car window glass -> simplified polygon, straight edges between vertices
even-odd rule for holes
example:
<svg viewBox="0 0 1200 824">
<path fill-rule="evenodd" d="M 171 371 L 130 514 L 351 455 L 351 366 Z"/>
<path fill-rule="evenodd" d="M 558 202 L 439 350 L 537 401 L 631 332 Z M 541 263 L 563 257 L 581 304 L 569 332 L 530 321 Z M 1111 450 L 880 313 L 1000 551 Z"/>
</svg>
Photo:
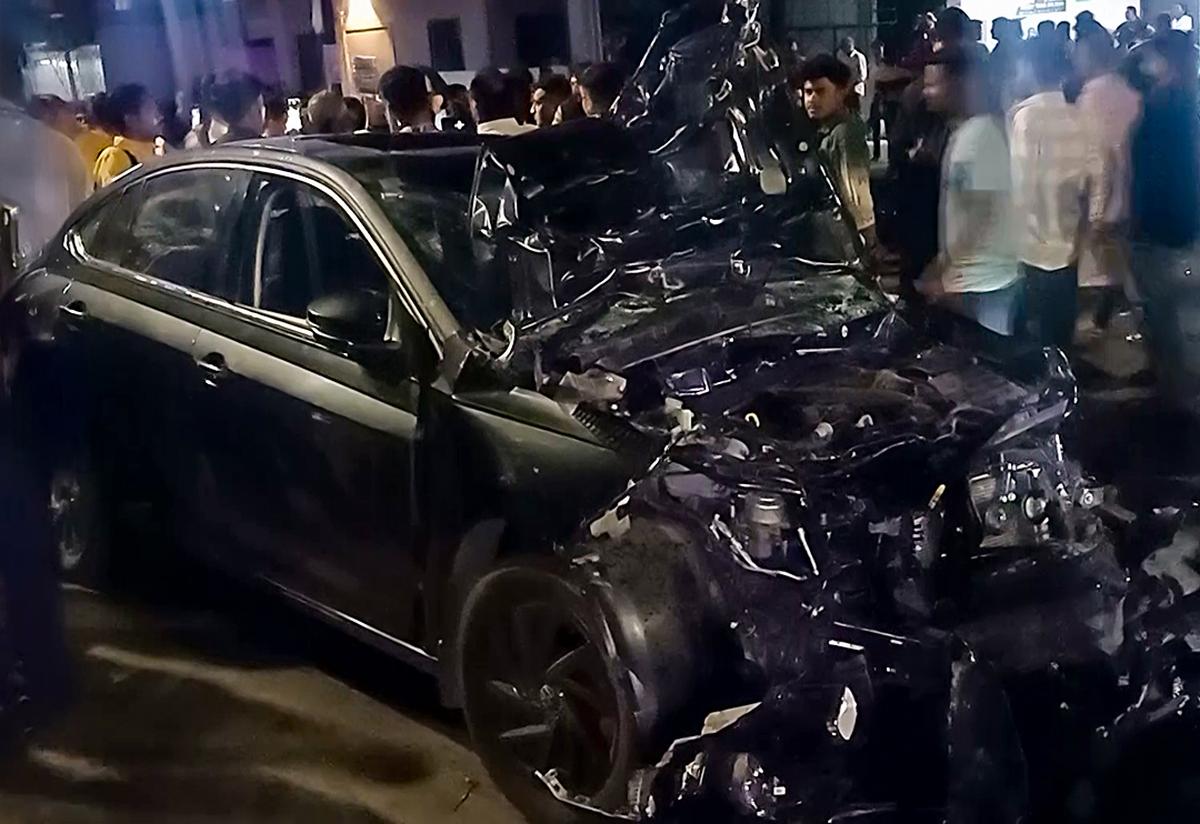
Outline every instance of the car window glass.
<svg viewBox="0 0 1200 824">
<path fill-rule="evenodd" d="M 296 318 L 305 318 L 310 302 L 322 297 L 363 290 L 387 292 L 387 276 L 376 255 L 357 228 L 337 205 L 319 192 L 302 184 L 288 182 L 275 185 L 264 197 L 260 217 L 253 293 L 250 297 L 251 306 Z"/>
<path fill-rule="evenodd" d="M 100 207 L 89 214 L 76 228 L 76 233 L 85 251 L 94 258 L 119 264 L 126 245 L 124 235 L 128 228 L 132 207 L 138 199 L 138 193 L 141 183 L 105 200 Z"/>
<path fill-rule="evenodd" d="M 151 178 L 142 184 L 118 263 L 123 267 L 166 282 L 225 298 L 233 298 L 220 280 L 225 268 L 237 207 L 248 184 L 249 174 L 241 171 L 204 169 L 174 172 Z"/>
</svg>

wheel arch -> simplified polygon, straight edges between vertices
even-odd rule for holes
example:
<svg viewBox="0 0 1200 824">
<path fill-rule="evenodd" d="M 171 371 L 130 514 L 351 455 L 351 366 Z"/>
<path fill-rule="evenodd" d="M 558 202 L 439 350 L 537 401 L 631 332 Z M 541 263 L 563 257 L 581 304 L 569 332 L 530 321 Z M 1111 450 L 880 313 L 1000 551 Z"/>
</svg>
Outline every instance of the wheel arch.
<svg viewBox="0 0 1200 824">
<path fill-rule="evenodd" d="M 507 560 L 549 567 L 597 603 L 612 656 L 620 663 L 635 698 L 637 733 L 649 752 L 657 752 L 673 719 L 685 712 L 708 663 L 703 653 L 708 611 L 697 607 L 707 594 L 690 554 L 696 538 L 686 523 L 665 518 L 641 519 L 621 538 L 596 538 L 586 533 L 566 550 L 522 545 L 521 532 L 499 518 L 478 522 L 465 534 L 454 563 L 454 602 L 446 617 L 453 622 L 442 636 L 439 679 L 444 703 L 459 708 L 463 701 L 458 631 L 463 619 L 463 608 L 476 585 Z"/>
</svg>

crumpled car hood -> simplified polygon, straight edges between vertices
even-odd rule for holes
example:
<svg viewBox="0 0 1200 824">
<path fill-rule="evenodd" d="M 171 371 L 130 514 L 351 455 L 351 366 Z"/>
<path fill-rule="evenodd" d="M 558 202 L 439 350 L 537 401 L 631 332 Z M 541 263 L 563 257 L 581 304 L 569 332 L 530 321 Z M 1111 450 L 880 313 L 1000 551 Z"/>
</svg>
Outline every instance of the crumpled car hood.
<svg viewBox="0 0 1200 824">
<path fill-rule="evenodd" d="M 888 488 L 890 470 L 910 475 L 919 466 L 930 476 L 944 477 L 1020 410 L 1043 407 L 1045 394 L 1074 400 L 1073 380 L 1064 363 L 1041 350 L 1025 350 L 1020 358 L 987 359 L 969 349 L 946 345 L 917 330 L 852 273 L 826 273 L 804 280 L 740 283 L 724 281 L 672 291 L 660 285 L 674 276 L 673 267 L 660 267 L 632 277 L 655 282 L 636 292 L 610 291 L 530 330 L 521 341 L 518 362 L 528 364 L 529 379 L 554 398 L 594 407 L 594 414 L 622 417 L 640 429 L 663 436 L 695 427 L 751 445 L 749 453 L 730 460 L 695 458 L 721 474 L 771 471 L 780 478 L 870 471 Z M 768 455 L 774 470 L 764 470 L 750 456 Z M 1069 414 L 1071 402 L 1059 409 L 1058 420 Z"/>
</svg>

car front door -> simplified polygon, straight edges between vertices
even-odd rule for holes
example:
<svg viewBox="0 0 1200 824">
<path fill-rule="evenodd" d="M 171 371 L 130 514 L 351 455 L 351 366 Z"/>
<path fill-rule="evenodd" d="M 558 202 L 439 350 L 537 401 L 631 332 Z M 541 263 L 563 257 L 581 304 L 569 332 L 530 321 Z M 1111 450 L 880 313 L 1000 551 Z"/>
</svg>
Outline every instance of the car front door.
<svg viewBox="0 0 1200 824">
<path fill-rule="evenodd" d="M 251 185 L 251 205 L 246 212 L 246 245 L 239 306 L 199 334 L 194 356 L 212 370 L 197 409 L 204 467 L 198 497 L 211 499 L 229 518 L 232 551 L 255 557 L 261 575 L 298 600 L 386 639 L 411 641 L 416 628 L 415 599 L 419 579 L 414 554 L 416 521 L 413 503 L 414 444 L 417 428 L 418 385 L 405 368 L 405 323 L 390 276 L 364 226 L 331 190 L 287 177 L 263 174 Z M 390 305 L 388 331 L 378 342 L 380 350 L 395 349 L 395 357 L 368 368 L 315 336 L 306 321 L 307 307 L 318 298 L 367 291 Z"/>
</svg>

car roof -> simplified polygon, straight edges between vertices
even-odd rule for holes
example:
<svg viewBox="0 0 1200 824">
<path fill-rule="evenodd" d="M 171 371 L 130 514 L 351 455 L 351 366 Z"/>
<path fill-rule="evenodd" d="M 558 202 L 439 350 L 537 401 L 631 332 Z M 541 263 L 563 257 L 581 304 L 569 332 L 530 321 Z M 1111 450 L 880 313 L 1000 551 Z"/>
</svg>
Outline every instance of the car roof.
<svg viewBox="0 0 1200 824">
<path fill-rule="evenodd" d="M 264 163 L 296 168 L 302 170 L 329 164 L 344 170 L 386 159 L 390 175 L 414 184 L 456 190 L 469 189 L 481 148 L 481 142 L 473 135 L 443 134 L 402 134 L 396 135 L 364 133 L 360 134 L 303 136 L 258 139 L 224 144 L 203 150 L 173 153 L 147 166 L 154 169 L 191 165 L 208 161 Z"/>
</svg>

